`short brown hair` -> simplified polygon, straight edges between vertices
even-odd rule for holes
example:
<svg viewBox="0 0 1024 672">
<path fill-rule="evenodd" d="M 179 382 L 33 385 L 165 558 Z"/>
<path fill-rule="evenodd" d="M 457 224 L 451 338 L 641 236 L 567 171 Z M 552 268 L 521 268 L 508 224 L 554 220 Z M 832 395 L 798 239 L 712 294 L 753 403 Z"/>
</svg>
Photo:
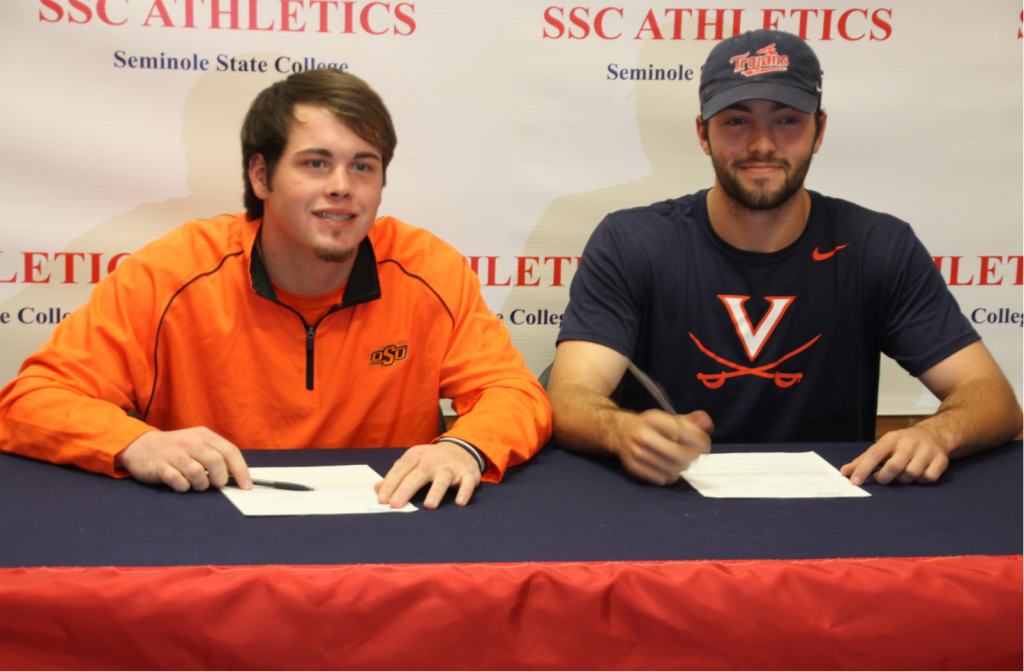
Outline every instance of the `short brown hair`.
<svg viewBox="0 0 1024 672">
<path fill-rule="evenodd" d="M 397 144 L 397 139 L 389 112 L 378 94 L 365 82 L 354 75 L 335 69 L 316 69 L 294 74 L 262 91 L 252 103 L 245 118 L 241 132 L 243 174 L 245 186 L 244 202 L 248 218 L 253 220 L 263 216 L 263 201 L 255 195 L 248 173 L 250 159 L 257 154 L 262 155 L 266 165 L 268 187 L 288 138 L 294 117 L 294 107 L 298 104 L 308 104 L 321 107 L 332 113 L 359 137 L 382 151 L 383 175 L 386 184 L 386 170 Z"/>
</svg>

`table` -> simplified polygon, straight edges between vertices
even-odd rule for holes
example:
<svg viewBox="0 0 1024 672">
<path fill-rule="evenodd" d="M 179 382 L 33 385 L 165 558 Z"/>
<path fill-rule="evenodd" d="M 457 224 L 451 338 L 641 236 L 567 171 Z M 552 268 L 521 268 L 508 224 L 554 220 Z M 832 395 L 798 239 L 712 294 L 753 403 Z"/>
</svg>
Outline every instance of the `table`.
<svg viewBox="0 0 1024 672">
<path fill-rule="evenodd" d="M 1024 662 L 1022 599 L 1022 447 L 1019 441 L 954 463 L 936 486 L 868 486 L 871 498 L 816 500 L 716 500 L 703 498 L 683 482 L 662 489 L 633 480 L 613 461 L 581 457 L 549 446 L 527 464 L 510 470 L 502 484 L 481 486 L 469 507 L 455 507 L 448 496 L 437 511 L 378 515 L 245 518 L 218 492 L 186 493 L 0 454 L 0 667 L 7 668 L 650 668 L 1017 668 Z M 383 475 L 401 449 L 245 451 L 252 467 L 367 463 Z M 775 446 L 715 446 L 715 450 L 814 450 L 839 467 L 869 444 L 784 444 Z"/>
</svg>

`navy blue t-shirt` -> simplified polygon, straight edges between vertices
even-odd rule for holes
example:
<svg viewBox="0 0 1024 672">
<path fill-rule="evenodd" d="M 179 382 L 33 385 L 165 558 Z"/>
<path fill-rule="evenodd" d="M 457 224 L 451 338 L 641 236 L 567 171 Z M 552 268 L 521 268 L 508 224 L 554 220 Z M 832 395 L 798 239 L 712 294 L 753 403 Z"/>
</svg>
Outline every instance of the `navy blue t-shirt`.
<svg viewBox="0 0 1024 672">
<path fill-rule="evenodd" d="M 806 228 L 794 243 L 772 254 L 746 252 L 729 245 L 712 229 L 704 191 L 685 197 L 609 214 L 597 227 L 587 245 L 573 283 L 558 340 L 582 340 L 602 344 L 624 354 L 664 386 L 678 411 L 707 410 L 716 426 L 714 440 L 719 443 L 874 440 L 880 352 L 888 354 L 915 377 L 980 338 L 961 312 L 933 261 L 908 224 L 893 217 L 811 192 L 811 210 Z M 639 411 L 657 407 L 650 396 L 628 372 L 616 394 L 621 407 Z"/>
</svg>

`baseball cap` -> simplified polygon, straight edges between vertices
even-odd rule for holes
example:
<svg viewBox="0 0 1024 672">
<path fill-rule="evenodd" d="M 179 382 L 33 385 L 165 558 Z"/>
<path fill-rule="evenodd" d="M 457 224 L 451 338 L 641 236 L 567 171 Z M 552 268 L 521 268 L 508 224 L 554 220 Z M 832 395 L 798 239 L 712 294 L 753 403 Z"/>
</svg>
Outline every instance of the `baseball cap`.
<svg viewBox="0 0 1024 672">
<path fill-rule="evenodd" d="M 807 43 L 796 35 L 774 30 L 754 30 L 726 39 L 714 47 L 703 67 L 699 89 L 702 117 L 707 120 L 731 105 L 745 100 L 762 99 L 782 103 L 804 113 L 814 113 L 820 104 L 822 75 L 818 59 Z"/>
</svg>

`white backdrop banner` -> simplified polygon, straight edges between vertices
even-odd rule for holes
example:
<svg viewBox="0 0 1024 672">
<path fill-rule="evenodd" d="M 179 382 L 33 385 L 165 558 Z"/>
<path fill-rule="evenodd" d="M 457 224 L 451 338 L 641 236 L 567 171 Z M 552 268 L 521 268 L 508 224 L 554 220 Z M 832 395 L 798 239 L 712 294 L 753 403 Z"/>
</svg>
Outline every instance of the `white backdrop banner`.
<svg viewBox="0 0 1024 672">
<path fill-rule="evenodd" d="M 536 374 L 553 359 L 555 338 L 582 248 L 598 222 L 610 211 L 679 196 L 712 185 L 714 173 L 695 136 L 700 66 L 715 43 L 740 31 L 771 26 L 808 39 L 822 61 L 828 133 L 808 177 L 809 188 L 908 220 L 930 251 L 966 316 L 972 321 L 1022 396 L 1022 201 L 1022 53 L 1024 18 L 1019 2 L 954 3 L 929 0 L 887 0 L 877 5 L 783 1 L 772 5 L 738 0 L 716 8 L 688 8 L 645 0 L 577 5 L 544 1 L 490 2 L 463 0 L 13 0 L 0 4 L 0 79 L 2 83 L 0 177 L 0 385 L 14 376 L 21 363 L 124 257 L 187 220 L 242 210 L 242 178 L 238 134 L 243 115 L 257 91 L 295 71 L 335 66 L 363 77 L 381 94 L 392 112 L 400 139 L 380 211 L 433 231 L 456 246 L 477 270 L 488 305 L 501 317 Z M 880 414 L 923 414 L 939 404 L 921 385 L 888 359 L 883 362 Z"/>
</svg>

